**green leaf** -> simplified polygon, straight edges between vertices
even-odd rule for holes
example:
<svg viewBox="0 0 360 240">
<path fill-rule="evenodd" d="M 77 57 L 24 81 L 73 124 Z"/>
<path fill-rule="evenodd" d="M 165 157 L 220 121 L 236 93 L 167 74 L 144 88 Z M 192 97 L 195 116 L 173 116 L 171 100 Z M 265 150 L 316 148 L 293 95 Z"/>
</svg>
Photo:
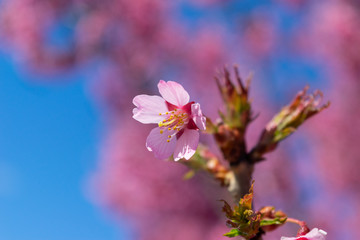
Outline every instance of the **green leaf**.
<svg viewBox="0 0 360 240">
<path fill-rule="evenodd" d="M 241 234 L 241 232 L 237 229 L 231 229 L 229 232 L 224 234 L 224 236 L 226 236 L 230 238 L 238 236 L 242 235 Z"/>
<path fill-rule="evenodd" d="M 272 231 L 276 229 L 285 223 L 287 219 L 287 215 L 283 212 L 280 210 L 276 211 L 274 206 L 266 206 L 262 208 L 258 211 L 261 213 L 261 218 L 260 225 L 263 231 L 268 232 Z"/>
<path fill-rule="evenodd" d="M 286 217 L 282 218 L 268 219 L 262 219 L 260 223 L 261 228 L 262 226 L 277 225 L 281 225 L 285 223 L 287 219 Z"/>
<path fill-rule="evenodd" d="M 260 226 L 261 212 L 255 212 L 252 210 L 253 190 L 253 186 L 254 182 L 253 182 L 248 194 L 245 195 L 239 202 L 238 206 L 235 206 L 233 211 L 229 204 L 225 200 L 221 200 L 224 204 L 222 211 L 225 212 L 227 218 L 226 225 L 233 229 L 228 233 L 223 236 L 233 237 L 241 235 L 244 239 L 250 239 L 256 235 L 259 231 Z"/>
<path fill-rule="evenodd" d="M 288 127 L 282 130 L 278 131 L 275 132 L 273 141 L 276 142 L 278 142 L 284 139 L 290 135 L 297 130 L 295 129 L 297 128 L 292 127 Z"/>
</svg>

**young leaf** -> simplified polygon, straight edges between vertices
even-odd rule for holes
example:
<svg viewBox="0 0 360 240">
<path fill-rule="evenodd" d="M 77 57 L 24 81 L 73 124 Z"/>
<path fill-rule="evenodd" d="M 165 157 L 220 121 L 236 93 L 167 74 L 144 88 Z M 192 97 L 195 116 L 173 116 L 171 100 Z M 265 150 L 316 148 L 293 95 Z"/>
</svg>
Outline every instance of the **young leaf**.
<svg viewBox="0 0 360 240">
<path fill-rule="evenodd" d="M 234 207 L 233 211 L 231 207 L 225 200 L 221 200 L 224 204 L 222 209 L 225 213 L 228 220 L 227 219 L 226 225 L 232 229 L 231 231 L 224 235 L 230 237 L 241 236 L 246 239 L 250 239 L 256 235 L 259 231 L 261 220 L 261 212 L 254 212 L 252 209 L 253 190 L 253 186 L 254 182 L 253 182 L 248 194 L 247 194 L 239 201 L 239 205 Z"/>
<path fill-rule="evenodd" d="M 285 223 L 287 218 L 285 217 L 286 218 L 281 218 L 269 219 L 265 219 L 261 220 L 260 224 L 261 228 L 262 226 L 277 225 L 281 225 Z"/>
<path fill-rule="evenodd" d="M 284 212 L 280 211 L 275 211 L 275 207 L 267 206 L 262 208 L 261 208 L 259 212 L 261 213 L 261 220 L 260 225 L 263 231 L 267 232 L 275 230 L 277 228 L 285 223 L 287 219 L 287 215 Z"/>
<path fill-rule="evenodd" d="M 223 235 L 226 236 L 230 238 L 235 237 L 241 235 L 241 232 L 237 229 L 232 229 L 227 233 Z"/>
</svg>

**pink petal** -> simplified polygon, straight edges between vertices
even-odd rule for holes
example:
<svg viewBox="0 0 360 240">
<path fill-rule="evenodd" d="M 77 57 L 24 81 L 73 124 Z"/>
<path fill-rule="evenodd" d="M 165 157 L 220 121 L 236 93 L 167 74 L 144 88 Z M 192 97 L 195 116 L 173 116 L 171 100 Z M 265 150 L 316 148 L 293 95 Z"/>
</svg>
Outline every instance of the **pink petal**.
<svg viewBox="0 0 360 240">
<path fill-rule="evenodd" d="M 145 124 L 150 123 L 158 123 L 164 119 L 165 119 L 165 115 L 159 115 L 159 113 L 164 113 L 168 111 L 168 109 L 165 100 L 159 96 L 139 95 L 133 99 L 133 103 L 137 108 L 133 108 L 133 118 L 138 121 Z"/>
<path fill-rule="evenodd" d="M 206 119 L 202 114 L 202 113 L 199 102 L 191 105 L 191 110 L 193 118 L 193 120 L 197 126 L 200 130 L 206 130 Z"/>
<path fill-rule="evenodd" d="M 181 107 L 187 104 L 188 103 L 190 98 L 188 93 L 184 89 L 181 85 L 175 82 L 171 81 L 166 82 L 162 80 L 160 80 L 158 84 L 158 88 L 161 95 L 166 101 L 176 106 Z"/>
<path fill-rule="evenodd" d="M 188 160 L 193 156 L 196 151 L 198 145 L 199 139 L 199 132 L 196 130 L 189 129 L 185 129 L 184 133 L 183 133 L 177 141 L 177 143 L 174 152 L 174 160 L 177 161 L 181 159 L 182 158 L 186 158 L 184 159 Z"/>
<path fill-rule="evenodd" d="M 315 228 L 310 231 L 310 232 L 303 236 L 297 237 L 289 237 L 291 238 L 286 237 L 282 237 L 281 240 L 297 240 L 297 239 L 301 240 L 305 239 L 312 240 L 323 240 L 327 239 L 324 237 L 328 234 L 325 231 L 321 230 L 317 229 L 319 228 Z"/>
<path fill-rule="evenodd" d="M 321 230 L 317 229 L 319 228 L 315 228 L 310 231 L 310 232 L 305 235 L 306 237 L 312 240 L 325 240 L 325 236 L 328 234 L 325 231 Z"/>
<path fill-rule="evenodd" d="M 295 240 L 298 238 L 294 237 L 281 237 L 281 240 Z"/>
<path fill-rule="evenodd" d="M 166 142 L 169 138 L 167 137 L 176 131 L 168 131 L 163 129 L 165 128 L 161 128 L 157 127 L 157 128 L 152 129 L 146 140 L 146 146 L 148 150 L 154 152 L 155 158 L 162 160 L 169 158 L 173 153 L 175 148 L 176 144 L 177 141 L 175 136 L 171 138 L 170 142 Z M 160 134 L 160 130 L 162 130 L 165 132 L 161 133 Z"/>
</svg>

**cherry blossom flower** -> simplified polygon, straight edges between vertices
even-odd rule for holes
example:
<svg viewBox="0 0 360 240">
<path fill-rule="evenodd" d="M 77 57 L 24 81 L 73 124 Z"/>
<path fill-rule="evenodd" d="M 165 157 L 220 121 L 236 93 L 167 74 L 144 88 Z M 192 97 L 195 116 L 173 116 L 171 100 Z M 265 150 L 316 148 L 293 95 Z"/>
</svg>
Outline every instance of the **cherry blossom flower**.
<svg viewBox="0 0 360 240">
<path fill-rule="evenodd" d="M 322 230 L 317 229 L 319 228 L 315 228 L 311 230 L 311 231 L 304 235 L 303 236 L 295 237 L 287 238 L 289 237 L 282 237 L 281 240 L 325 240 L 325 236 L 328 234 L 324 231 Z"/>
<path fill-rule="evenodd" d="M 174 160 L 177 161 L 183 158 L 187 160 L 191 158 L 195 152 L 197 148 L 199 140 L 199 130 L 205 130 L 206 119 L 202 114 L 199 103 L 189 102 L 190 97 L 186 90 L 178 83 L 171 81 L 166 82 L 161 79 L 158 84 L 159 91 L 162 97 L 158 96 L 140 95 L 136 96 L 133 100 L 134 105 L 137 107 L 133 109 L 133 118 L 138 121 L 145 124 L 153 123 L 157 123 L 158 127 L 154 128 L 147 137 L 146 146 L 149 151 L 152 151 L 157 159 L 164 159 L 168 158 L 173 154 Z"/>
</svg>

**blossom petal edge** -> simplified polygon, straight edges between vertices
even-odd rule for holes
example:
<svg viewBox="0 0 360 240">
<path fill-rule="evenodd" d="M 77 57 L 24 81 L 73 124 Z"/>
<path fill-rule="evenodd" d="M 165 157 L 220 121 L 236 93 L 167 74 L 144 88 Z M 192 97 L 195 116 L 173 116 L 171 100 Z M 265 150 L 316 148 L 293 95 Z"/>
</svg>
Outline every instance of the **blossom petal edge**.
<svg viewBox="0 0 360 240">
<path fill-rule="evenodd" d="M 197 130 L 189 129 L 185 129 L 183 134 L 179 138 L 177 141 L 173 156 L 175 161 L 177 161 L 183 158 L 187 159 L 188 160 L 193 156 L 196 151 L 199 141 L 199 133 Z"/>
<path fill-rule="evenodd" d="M 169 134 L 170 133 L 166 132 L 161 133 L 162 130 L 163 132 L 163 128 L 158 127 L 153 129 L 152 129 L 146 140 L 146 146 L 148 150 L 153 152 L 155 157 L 156 158 L 160 160 L 164 160 L 168 158 L 173 154 L 176 144 L 177 140 L 174 136 L 169 142 L 167 142 Z"/>
<path fill-rule="evenodd" d="M 322 230 L 317 229 L 319 228 L 314 228 L 308 233 L 302 236 L 296 237 L 281 237 L 281 240 L 301 240 L 305 239 L 310 240 L 323 240 L 327 239 L 325 237 L 327 234 L 328 233 Z"/>
<path fill-rule="evenodd" d="M 204 117 L 201 110 L 200 105 L 199 103 L 195 103 L 191 105 L 191 110 L 193 118 L 193 120 L 197 126 L 200 130 L 206 130 L 206 117 Z"/>
<path fill-rule="evenodd" d="M 165 100 L 159 96 L 141 95 L 139 95 L 133 98 L 133 104 L 137 107 L 133 109 L 133 118 L 138 121 L 145 124 L 152 123 L 157 123 L 161 121 L 165 118 L 164 116 L 159 114 L 162 113 L 167 112 L 168 110 Z"/>
<path fill-rule="evenodd" d="M 162 80 L 160 80 L 158 84 L 158 88 L 161 95 L 166 101 L 176 106 L 181 107 L 185 105 L 189 102 L 190 98 L 188 92 L 184 89 L 182 85 L 176 82 L 170 81 L 166 82 Z"/>
</svg>

